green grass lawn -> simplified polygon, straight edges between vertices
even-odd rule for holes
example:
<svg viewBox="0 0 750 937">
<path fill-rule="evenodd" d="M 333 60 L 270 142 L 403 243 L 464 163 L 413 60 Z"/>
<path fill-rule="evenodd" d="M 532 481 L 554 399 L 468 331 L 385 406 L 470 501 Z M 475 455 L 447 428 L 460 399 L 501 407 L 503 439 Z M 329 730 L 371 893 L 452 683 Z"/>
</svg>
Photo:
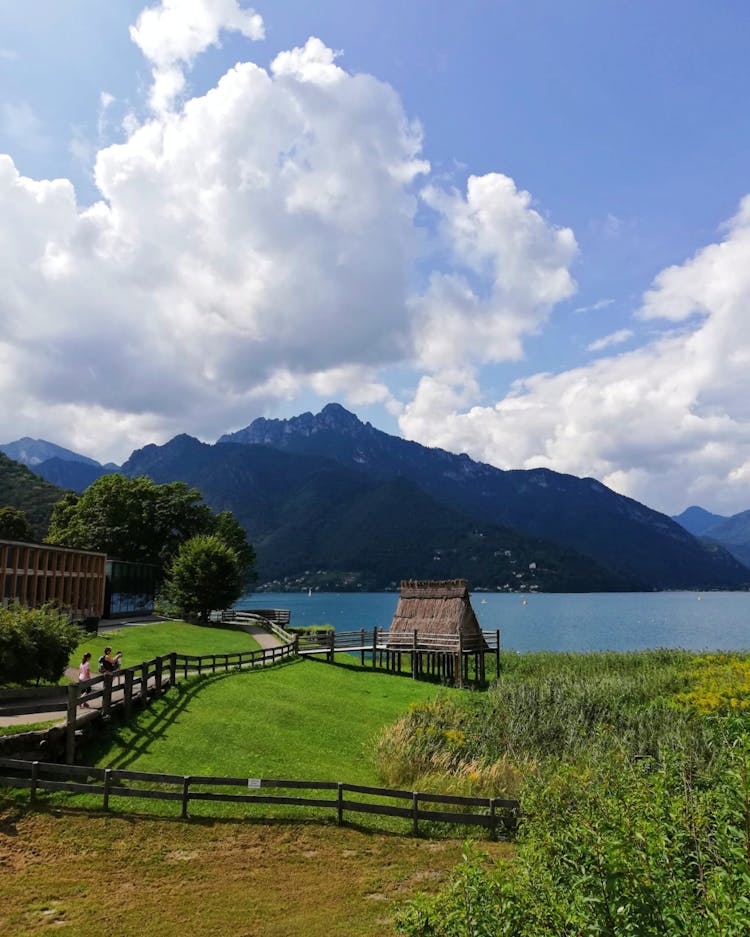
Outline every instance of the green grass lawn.
<svg viewBox="0 0 750 937">
<path fill-rule="evenodd" d="M 434 685 L 360 667 L 355 658 L 339 655 L 347 664 L 338 666 L 307 660 L 276 667 L 201 678 L 178 686 L 127 725 L 114 728 L 112 737 L 88 751 L 86 761 L 104 766 L 173 773 L 379 783 L 371 753 L 373 739 L 381 729 L 407 710 L 409 704 L 460 691 L 442 690 Z"/>
<path fill-rule="evenodd" d="M 80 643 L 71 656 L 69 666 L 77 667 L 86 651 L 92 652 L 92 673 L 96 671 L 96 663 L 106 645 L 111 645 L 115 652 L 122 649 L 124 665 L 128 666 L 174 651 L 185 654 L 198 655 L 250 651 L 258 648 L 258 644 L 251 635 L 232 625 L 199 626 L 181 621 L 166 621 L 145 625 L 131 626 L 117 630 L 103 631 L 97 636 L 88 636 Z"/>
</svg>

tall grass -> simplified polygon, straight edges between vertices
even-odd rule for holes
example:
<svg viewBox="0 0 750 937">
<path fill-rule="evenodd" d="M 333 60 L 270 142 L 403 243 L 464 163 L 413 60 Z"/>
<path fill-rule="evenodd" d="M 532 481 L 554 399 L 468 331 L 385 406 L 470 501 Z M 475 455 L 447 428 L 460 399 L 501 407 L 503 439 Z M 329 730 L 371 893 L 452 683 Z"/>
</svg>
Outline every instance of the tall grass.
<svg viewBox="0 0 750 937">
<path fill-rule="evenodd" d="M 470 763 L 480 763 L 488 779 L 497 765 L 498 789 L 511 787 L 514 767 L 523 814 L 516 858 L 493 869 L 478 856 L 469 854 L 439 898 L 413 901 L 402 910 L 397 926 L 411 937 L 496 937 L 583 937 L 594 933 L 616 937 L 747 937 L 750 926 L 750 710 L 740 704 L 748 697 L 748 655 L 713 656 L 661 651 L 638 654 L 536 655 L 506 659 L 501 679 L 486 696 L 463 704 L 436 702 L 433 712 L 417 706 L 381 737 L 379 753 L 403 773 L 430 772 L 441 763 L 450 777 L 461 777 Z"/>
<path fill-rule="evenodd" d="M 639 653 L 506 655 L 501 677 L 485 696 L 475 695 L 416 706 L 379 736 L 376 750 L 380 772 L 389 783 L 413 783 L 442 774 L 445 779 L 475 777 L 485 792 L 499 796 L 511 796 L 531 767 L 549 758 L 571 761 L 594 759 L 611 746 L 613 738 L 632 757 L 660 757 L 663 750 L 689 751 L 701 763 L 710 763 L 717 751 L 713 735 L 693 710 L 681 705 L 678 698 L 688 690 L 695 657 L 684 652 L 656 651 Z"/>
</svg>

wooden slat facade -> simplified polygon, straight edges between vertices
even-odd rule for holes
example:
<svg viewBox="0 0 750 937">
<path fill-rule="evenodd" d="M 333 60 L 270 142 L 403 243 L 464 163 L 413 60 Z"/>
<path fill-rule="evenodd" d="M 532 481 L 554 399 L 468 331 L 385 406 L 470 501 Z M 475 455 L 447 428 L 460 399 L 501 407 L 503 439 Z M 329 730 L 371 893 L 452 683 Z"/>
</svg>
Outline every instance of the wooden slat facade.
<svg viewBox="0 0 750 937">
<path fill-rule="evenodd" d="M 102 617 L 105 589 L 105 554 L 42 544 L 0 540 L 0 597 L 5 605 L 16 600 L 26 607 L 38 607 L 45 604 L 50 604 L 69 611 L 73 617 Z"/>
</svg>

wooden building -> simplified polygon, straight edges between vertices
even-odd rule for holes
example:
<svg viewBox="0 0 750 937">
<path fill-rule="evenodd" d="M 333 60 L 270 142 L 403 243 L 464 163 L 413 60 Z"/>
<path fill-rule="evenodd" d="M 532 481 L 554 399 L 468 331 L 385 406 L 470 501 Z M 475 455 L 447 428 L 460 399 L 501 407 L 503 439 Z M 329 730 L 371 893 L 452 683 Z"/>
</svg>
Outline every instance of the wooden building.
<svg viewBox="0 0 750 937">
<path fill-rule="evenodd" d="M 16 600 L 29 608 L 48 604 L 68 610 L 73 618 L 100 618 L 103 613 L 105 589 L 105 554 L 50 545 L 0 540 L 0 597 L 5 605 Z"/>
<path fill-rule="evenodd" d="M 403 580 L 401 584 L 399 600 L 388 636 L 387 649 L 396 654 L 408 651 L 413 660 L 412 667 L 415 676 L 424 673 L 454 680 L 460 685 L 470 680 L 470 671 L 477 682 L 485 683 L 485 669 L 484 656 L 491 650 L 481 629 L 471 604 L 467 581 L 463 579 L 443 581 Z M 493 649 L 499 655 L 499 632 Z"/>
<path fill-rule="evenodd" d="M 463 579 L 443 581 L 405 580 L 401 583 L 399 600 L 389 632 L 389 643 L 397 644 L 403 635 L 405 644 L 411 645 L 415 630 L 421 639 L 429 639 L 429 643 L 436 649 L 450 650 L 456 647 L 460 640 L 465 650 L 480 650 L 484 645 L 484 638 L 470 600 L 467 581 Z"/>
</svg>

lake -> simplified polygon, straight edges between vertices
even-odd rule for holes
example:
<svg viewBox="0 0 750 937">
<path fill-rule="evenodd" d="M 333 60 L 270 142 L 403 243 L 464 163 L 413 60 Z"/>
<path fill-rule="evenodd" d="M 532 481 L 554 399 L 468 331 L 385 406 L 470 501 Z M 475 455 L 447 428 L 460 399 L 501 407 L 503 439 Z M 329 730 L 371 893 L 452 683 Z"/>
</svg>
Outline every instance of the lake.
<svg viewBox="0 0 750 937">
<path fill-rule="evenodd" d="M 486 630 L 500 629 L 504 649 L 520 651 L 543 650 L 572 651 L 607 650 L 631 650 L 664 647 L 698 650 L 750 650 L 750 592 L 667 592 L 661 593 L 556 594 L 472 594 L 472 605 L 482 628 Z M 262 593 L 245 596 L 237 604 L 237 608 L 288 608 L 294 625 L 330 624 L 340 631 L 389 626 L 398 601 L 398 593 L 314 593 L 309 596 L 305 593 Z"/>
</svg>

